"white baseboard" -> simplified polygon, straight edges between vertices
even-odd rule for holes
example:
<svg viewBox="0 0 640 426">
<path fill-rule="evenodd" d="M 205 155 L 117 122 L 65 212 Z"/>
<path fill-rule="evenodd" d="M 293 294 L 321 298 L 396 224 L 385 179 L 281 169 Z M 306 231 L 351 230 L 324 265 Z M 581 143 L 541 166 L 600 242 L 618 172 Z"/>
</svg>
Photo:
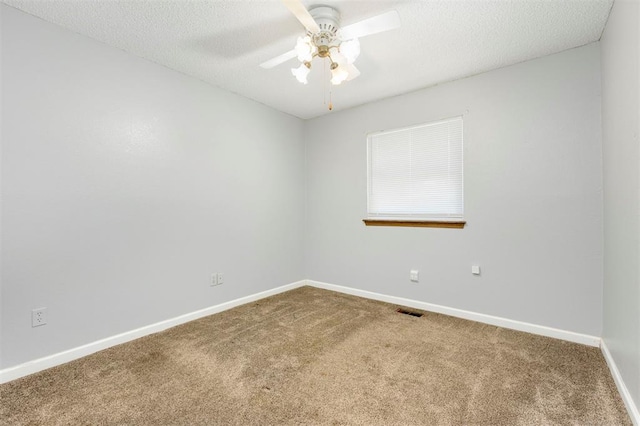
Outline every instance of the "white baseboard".
<svg viewBox="0 0 640 426">
<path fill-rule="evenodd" d="M 632 421 L 636 426 L 640 426 L 640 410 L 635 404 L 627 387 L 607 346 L 603 338 L 601 345 L 601 350 L 613 377 L 615 383 L 626 407 Z"/>
<path fill-rule="evenodd" d="M 114 346 L 134 340 L 191 321 L 274 295 L 306 285 L 304 280 L 293 283 L 244 297 L 176 317 L 116 335 L 74 348 L 12 367 L 0 371 L 0 384 L 8 382 L 52 367 L 57 366 Z"/>
<path fill-rule="evenodd" d="M 517 321 L 443 306 L 336 285 L 310 280 L 303 280 L 237 299 L 153 324 L 113 336 L 9 368 L 0 371 L 0 383 L 4 383 L 59 365 L 63 364 L 99 351 L 191 321 L 290 290 L 306 285 L 409 307 L 453 316 L 502 327 L 560 339 L 597 347 L 600 346 L 600 338 L 596 337 Z"/>
<path fill-rule="evenodd" d="M 431 312 L 434 312 L 506 328 L 554 338 L 596 347 L 600 346 L 601 339 L 599 337 L 523 322 L 500 317 L 477 313 L 444 306 L 366 291 L 347 287 L 315 281 L 307 280 L 306 283 L 311 286 L 357 296 L 409 307 Z"/>
</svg>

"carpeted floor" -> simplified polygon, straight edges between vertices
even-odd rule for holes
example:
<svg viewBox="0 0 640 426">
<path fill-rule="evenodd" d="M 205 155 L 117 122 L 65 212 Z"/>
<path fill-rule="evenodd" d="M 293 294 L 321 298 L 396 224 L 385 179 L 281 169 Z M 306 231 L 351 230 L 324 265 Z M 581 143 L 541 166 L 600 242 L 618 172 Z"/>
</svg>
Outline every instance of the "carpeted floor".
<svg viewBox="0 0 640 426">
<path fill-rule="evenodd" d="M 85 358 L 0 386 L 0 425 L 245 425 L 249 424 L 450 425 L 631 425 L 630 421 L 599 349 L 431 313 L 418 318 L 398 313 L 392 305 L 308 287 L 304 287 L 202 319 L 91 355 Z"/>
</svg>

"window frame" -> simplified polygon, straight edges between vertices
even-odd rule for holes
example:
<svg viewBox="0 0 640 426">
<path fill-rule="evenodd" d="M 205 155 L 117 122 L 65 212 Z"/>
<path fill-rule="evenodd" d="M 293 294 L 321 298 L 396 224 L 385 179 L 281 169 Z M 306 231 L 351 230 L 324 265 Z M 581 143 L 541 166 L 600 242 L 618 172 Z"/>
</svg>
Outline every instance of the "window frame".
<svg viewBox="0 0 640 426">
<path fill-rule="evenodd" d="M 366 226 L 385 226 L 408 227 L 428 227 L 445 228 L 462 229 L 466 224 L 464 213 L 464 115 L 457 115 L 449 117 L 409 126 L 380 131 L 371 132 L 367 134 L 366 142 L 367 144 L 367 154 L 366 158 L 367 164 L 367 183 L 366 218 L 362 220 Z M 462 186 L 461 191 L 462 212 L 460 217 L 453 216 L 449 218 L 444 217 L 440 218 L 428 218 L 417 215 L 413 216 L 410 214 L 403 215 L 399 214 L 393 217 L 378 216 L 370 214 L 370 208 L 372 165 L 372 138 L 378 135 L 387 133 L 409 131 L 419 128 L 426 127 L 455 120 L 460 119 L 460 142 L 461 168 L 460 177 Z"/>
</svg>

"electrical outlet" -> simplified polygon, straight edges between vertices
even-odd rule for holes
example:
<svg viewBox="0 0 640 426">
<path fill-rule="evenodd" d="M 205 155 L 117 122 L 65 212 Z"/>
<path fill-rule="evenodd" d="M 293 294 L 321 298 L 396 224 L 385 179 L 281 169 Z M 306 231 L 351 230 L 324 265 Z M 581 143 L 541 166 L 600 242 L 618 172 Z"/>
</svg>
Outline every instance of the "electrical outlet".
<svg viewBox="0 0 640 426">
<path fill-rule="evenodd" d="M 217 276 L 217 284 L 219 285 L 224 284 L 224 274 L 222 273 L 218 273 Z"/>
<path fill-rule="evenodd" d="M 419 280 L 419 271 L 417 270 L 411 270 L 410 273 L 410 280 L 413 282 L 418 282 Z"/>
<path fill-rule="evenodd" d="M 32 327 L 36 327 L 41 326 L 47 324 L 46 308 L 40 308 L 36 309 L 32 309 Z"/>
</svg>

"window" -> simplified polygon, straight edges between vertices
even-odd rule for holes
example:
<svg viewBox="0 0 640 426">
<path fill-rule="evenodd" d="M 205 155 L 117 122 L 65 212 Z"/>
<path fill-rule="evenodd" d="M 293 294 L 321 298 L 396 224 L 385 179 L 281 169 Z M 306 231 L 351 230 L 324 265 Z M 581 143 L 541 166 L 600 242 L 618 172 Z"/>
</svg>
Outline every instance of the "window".
<svg viewBox="0 0 640 426">
<path fill-rule="evenodd" d="M 463 227 L 463 123 L 462 116 L 411 127 L 375 133 L 368 136 L 368 218 L 364 221 L 368 225 L 387 225 Z"/>
</svg>

